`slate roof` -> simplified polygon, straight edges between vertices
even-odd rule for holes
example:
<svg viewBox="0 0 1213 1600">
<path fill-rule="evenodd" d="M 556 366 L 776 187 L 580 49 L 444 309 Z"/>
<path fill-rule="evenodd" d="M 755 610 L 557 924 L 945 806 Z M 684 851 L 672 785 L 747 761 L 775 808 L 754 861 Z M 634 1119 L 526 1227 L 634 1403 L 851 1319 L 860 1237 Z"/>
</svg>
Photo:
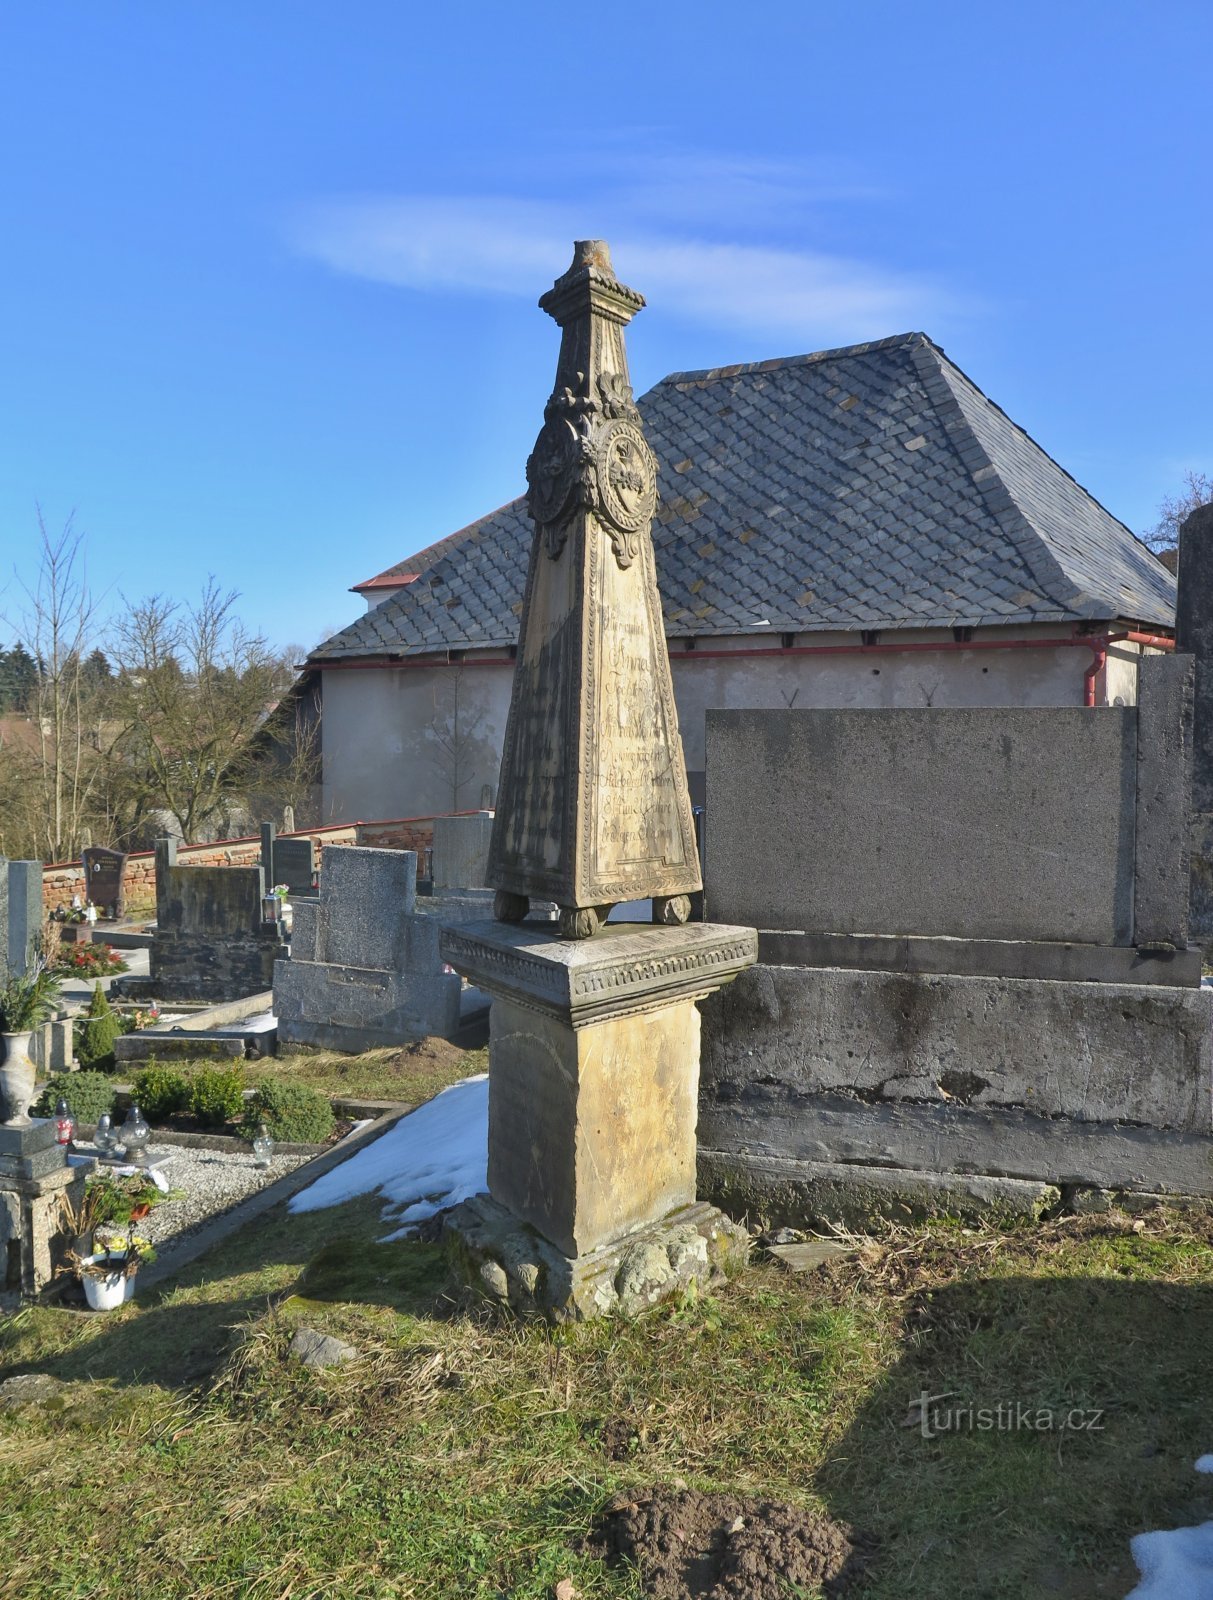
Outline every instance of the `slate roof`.
<svg viewBox="0 0 1213 1600">
<path fill-rule="evenodd" d="M 442 538 L 369 579 L 351 586 L 351 592 L 364 593 L 380 588 L 397 588 L 407 585 L 446 554 L 458 546 L 467 530 L 460 530 Z"/>
<path fill-rule="evenodd" d="M 670 637 L 1119 620 L 1168 629 L 1174 626 L 1175 579 L 1144 546 L 1001 411 L 923 333 L 780 360 L 668 375 L 637 402 L 660 465 L 659 506 L 652 532 L 667 632 Z M 311 661 L 515 644 L 532 529 L 521 497 L 432 547 L 408 588 L 318 647 Z"/>
</svg>

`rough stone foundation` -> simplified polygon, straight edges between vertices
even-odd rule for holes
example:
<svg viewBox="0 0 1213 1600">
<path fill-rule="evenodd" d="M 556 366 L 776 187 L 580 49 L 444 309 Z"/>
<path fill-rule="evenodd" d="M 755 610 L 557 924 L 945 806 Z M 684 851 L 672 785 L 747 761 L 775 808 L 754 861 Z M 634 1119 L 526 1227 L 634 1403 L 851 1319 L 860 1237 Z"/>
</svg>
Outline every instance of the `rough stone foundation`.
<svg viewBox="0 0 1213 1600">
<path fill-rule="evenodd" d="M 486 1194 L 457 1206 L 445 1219 L 445 1239 L 454 1277 L 465 1298 L 498 1304 L 525 1318 L 544 1318 L 555 1323 L 584 1320 L 608 1314 L 633 1316 L 694 1283 L 700 1290 L 719 1283 L 746 1263 L 749 1241 L 746 1231 L 712 1206 L 698 1201 L 675 1209 L 661 1219 L 577 1257 L 568 1257 Z"/>
</svg>

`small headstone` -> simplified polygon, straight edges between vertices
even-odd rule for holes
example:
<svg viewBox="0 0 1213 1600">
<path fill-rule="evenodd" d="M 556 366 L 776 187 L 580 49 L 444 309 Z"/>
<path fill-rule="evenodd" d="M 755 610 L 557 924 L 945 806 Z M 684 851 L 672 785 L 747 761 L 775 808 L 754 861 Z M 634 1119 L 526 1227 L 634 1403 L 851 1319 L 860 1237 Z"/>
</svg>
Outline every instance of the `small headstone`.
<svg viewBox="0 0 1213 1600">
<path fill-rule="evenodd" d="M 14 974 L 23 974 L 28 968 L 35 938 L 40 934 L 43 916 L 42 885 L 43 867 L 40 861 L 13 860 L 8 862 L 8 968 Z"/>
<path fill-rule="evenodd" d="M 113 920 L 119 920 L 125 911 L 123 880 L 127 857 L 125 852 L 102 846 L 94 846 L 82 850 L 82 861 L 85 877 L 85 896 L 105 915 Z"/>
<path fill-rule="evenodd" d="M 330 1335 L 326 1335 L 315 1329 L 305 1327 L 297 1330 L 288 1349 L 290 1357 L 313 1369 L 322 1369 L 357 1359 L 359 1353 L 356 1348 Z"/>
<path fill-rule="evenodd" d="M 291 895 L 309 896 L 315 894 L 315 856 L 313 839 L 305 837 L 291 839 L 277 838 L 273 845 L 272 856 L 273 884 L 285 883 Z"/>
</svg>

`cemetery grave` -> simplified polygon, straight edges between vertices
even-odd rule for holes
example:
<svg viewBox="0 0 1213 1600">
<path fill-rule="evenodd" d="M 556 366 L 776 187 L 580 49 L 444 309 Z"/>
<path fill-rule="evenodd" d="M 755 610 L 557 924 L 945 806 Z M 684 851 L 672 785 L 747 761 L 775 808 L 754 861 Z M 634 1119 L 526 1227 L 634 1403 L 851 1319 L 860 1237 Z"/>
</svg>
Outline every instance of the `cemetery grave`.
<svg viewBox="0 0 1213 1600">
<path fill-rule="evenodd" d="M 330 847 L 318 897 L 264 834 L 266 864 L 299 875 L 290 959 L 264 868 L 178 868 L 164 842 L 152 979 L 196 999 L 272 992 L 281 1038 L 330 1047 L 313 1076 L 394 1079 L 430 1068 L 436 1093 L 408 1115 L 391 1114 L 244 1205 L 234 1229 L 199 1232 L 130 1305 L 83 1323 L 36 1301 L 0 1328 L 0 1380 L 18 1380 L 13 1414 L 0 1414 L 0 1491 L 22 1485 L 22 1527 L 0 1492 L 10 1587 L 48 1580 L 65 1593 L 81 1563 L 96 1594 L 438 1596 L 780 1600 L 784 1595 L 1125 1597 L 1136 1578 L 1127 1532 L 1191 1521 L 1189 1535 L 1136 1544 L 1143 1600 L 1186 1593 L 1164 1567 L 1210 1546 L 1213 1281 L 1209 994 L 1187 934 L 1193 665 L 1185 656 L 1143 663 L 1139 706 L 1090 711 L 714 713 L 709 719 L 706 885 L 681 760 L 649 538 L 655 468 L 628 385 L 623 329 L 644 302 L 615 278 L 605 244 L 586 240 L 542 304 L 562 327 L 556 385 L 527 473 L 534 532 L 497 814 L 471 818 L 452 853 L 487 866 L 445 868 L 435 827 L 434 904 L 420 905 L 413 852 Z M 435 1016 L 456 1032 L 467 988 L 491 998 L 487 1074 L 400 1048 Z M 66 1547 L 54 1514 L 66 1474 L 88 1505 L 113 1495 L 117 1439 L 132 1509 L 119 1519 L 83 1519 Z M 197 1063 L 187 1074 L 190 1112 L 234 1121 L 242 1098 L 225 1073 Z M 9 1161 L 43 1160 L 42 1146 L 10 1131 Z M 272 1081 L 283 1095 L 305 1070 L 279 1058 Z M 335 1048 L 382 1047 L 338 1064 Z M 610 920 L 629 903 L 652 922 Z M 38 1375 L 62 1388 L 30 1400 Z"/>
</svg>

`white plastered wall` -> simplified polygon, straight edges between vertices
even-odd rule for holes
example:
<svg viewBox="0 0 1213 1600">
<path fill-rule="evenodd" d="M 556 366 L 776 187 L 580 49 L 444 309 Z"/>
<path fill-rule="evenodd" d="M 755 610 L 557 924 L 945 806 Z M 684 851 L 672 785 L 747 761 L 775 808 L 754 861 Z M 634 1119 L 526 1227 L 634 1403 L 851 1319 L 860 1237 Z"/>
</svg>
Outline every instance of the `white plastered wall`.
<svg viewBox="0 0 1213 1600">
<path fill-rule="evenodd" d="M 965 649 L 937 632 L 898 635 L 895 642 L 943 645 L 942 649 L 905 651 L 857 650 L 840 653 L 779 654 L 779 638 L 703 641 L 703 650 L 686 652 L 676 640 L 670 655 L 686 765 L 693 774 L 704 767 L 705 712 L 712 708 L 754 709 L 915 706 L 1082 706 L 1085 674 L 1094 659 L 1089 647 L 1048 643 L 1061 629 L 980 630 L 978 640 L 1032 640 L 1034 648 Z M 462 663 L 437 662 L 423 666 L 325 669 L 323 679 L 324 820 L 347 821 L 436 814 L 479 806 L 486 785 L 495 796 L 513 672 L 506 664 L 481 665 L 471 651 Z M 1135 704 L 1138 646 L 1113 644 L 1096 682 L 1098 704 Z M 858 635 L 797 635 L 793 645 L 860 645 Z M 705 654 L 730 648 L 736 659 Z M 757 649 L 772 650 L 769 658 L 752 654 Z"/>
</svg>

